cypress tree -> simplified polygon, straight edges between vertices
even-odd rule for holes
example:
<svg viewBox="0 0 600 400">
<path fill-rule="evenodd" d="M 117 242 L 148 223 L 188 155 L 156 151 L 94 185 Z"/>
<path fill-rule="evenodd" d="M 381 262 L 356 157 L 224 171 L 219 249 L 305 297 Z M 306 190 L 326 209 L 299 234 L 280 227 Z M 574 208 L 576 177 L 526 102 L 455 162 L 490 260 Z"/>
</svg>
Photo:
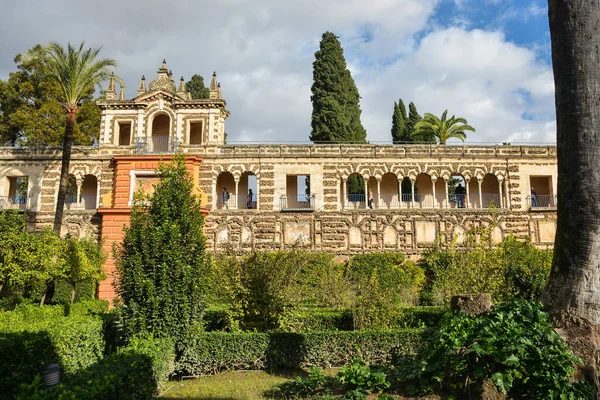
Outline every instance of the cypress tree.
<svg viewBox="0 0 600 400">
<path fill-rule="evenodd" d="M 194 187 L 192 178 L 186 167 L 184 155 L 176 155 L 170 164 L 162 164 L 159 168 L 160 181 L 155 185 L 153 193 L 149 196 L 142 193 L 136 193 L 131 211 L 130 227 L 125 228 L 124 241 L 115 249 L 117 269 L 116 291 L 123 303 L 123 316 L 127 335 L 150 333 L 159 336 L 181 337 L 201 324 L 204 309 L 203 280 L 207 258 L 203 230 L 204 220 L 199 199 L 193 193 Z"/>
<path fill-rule="evenodd" d="M 413 140 L 408 122 L 405 105 L 402 99 L 399 99 L 398 103 L 394 103 L 394 112 L 392 120 L 392 138 L 394 144 L 412 142 Z"/>
<path fill-rule="evenodd" d="M 412 139 L 411 140 L 415 142 L 422 143 L 436 143 L 435 137 L 430 136 L 425 136 L 416 134 L 415 129 L 416 124 L 423 119 L 420 114 L 419 114 L 415 105 L 412 101 L 409 104 L 409 113 L 407 123 L 407 131 L 410 135 Z"/>
<path fill-rule="evenodd" d="M 358 90 L 352 77 L 347 67 L 342 48 L 337 36 L 330 32 L 325 32 L 320 43 L 320 48 L 315 54 L 315 60 L 313 64 L 313 76 L 314 82 L 311 89 L 312 93 L 311 99 L 313 107 L 311 125 L 312 129 L 310 139 L 314 142 L 356 142 L 361 143 L 366 141 L 366 132 L 360 121 L 361 110 L 359 104 L 360 98 Z"/>
</svg>

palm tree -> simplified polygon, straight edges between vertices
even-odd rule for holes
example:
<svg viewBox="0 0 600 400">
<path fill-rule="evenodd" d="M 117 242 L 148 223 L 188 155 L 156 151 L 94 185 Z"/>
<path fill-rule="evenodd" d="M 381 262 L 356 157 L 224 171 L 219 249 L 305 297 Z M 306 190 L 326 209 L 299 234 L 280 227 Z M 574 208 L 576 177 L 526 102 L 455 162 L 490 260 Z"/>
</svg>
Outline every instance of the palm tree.
<svg viewBox="0 0 600 400">
<path fill-rule="evenodd" d="M 457 138 L 464 142 L 466 135 L 466 131 L 475 132 L 475 128 L 467 124 L 466 118 L 457 118 L 453 115 L 450 119 L 447 119 L 447 115 L 448 111 L 446 110 L 442 115 L 441 119 L 430 113 L 425 113 L 423 120 L 422 120 L 415 125 L 415 130 L 414 135 L 418 140 L 427 142 L 434 138 L 436 138 L 441 145 L 445 145 L 447 140 L 451 138 Z"/>
<path fill-rule="evenodd" d="M 73 141 L 73 135 L 76 116 L 79 110 L 79 105 L 83 97 L 94 91 L 100 83 L 112 77 L 121 84 L 123 82 L 111 72 L 110 68 L 117 66 L 116 61 L 108 58 L 97 58 L 101 48 L 94 48 L 84 49 L 84 42 L 82 42 L 77 50 L 69 43 L 66 49 L 54 42 L 45 47 L 43 56 L 49 72 L 49 77 L 55 80 L 60 86 L 65 99 L 66 124 L 62 150 L 62 161 L 59 186 L 53 230 L 60 235 L 63 216 L 64 204 L 66 196 L 70 160 Z"/>
</svg>

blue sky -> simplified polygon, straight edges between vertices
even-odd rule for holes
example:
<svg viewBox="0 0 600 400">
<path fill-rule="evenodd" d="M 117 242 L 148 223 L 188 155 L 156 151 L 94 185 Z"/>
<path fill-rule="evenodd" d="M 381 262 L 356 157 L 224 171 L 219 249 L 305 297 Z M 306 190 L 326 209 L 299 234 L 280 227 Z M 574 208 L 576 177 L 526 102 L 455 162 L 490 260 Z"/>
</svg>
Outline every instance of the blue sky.
<svg viewBox="0 0 600 400">
<path fill-rule="evenodd" d="M 401 97 L 405 102 L 414 101 L 419 111 L 440 114 L 445 110 L 465 118 L 478 130 L 467 137 L 469 143 L 536 142 L 555 142 L 554 96 L 546 6 L 545 0 L 274 0 L 174 0 L 168 4 L 161 0 L 108 0 L 98 2 L 22 0 L 8 3 L 0 17 L 0 36 L 10 39 L 0 41 L 0 79 L 5 79 L 14 68 L 13 56 L 39 43 L 85 40 L 89 46 L 103 46 L 102 53 L 119 61 L 118 74 L 126 80 L 126 95 L 133 98 L 141 75 L 151 80 L 164 57 L 176 77 L 199 73 L 207 79 L 216 70 L 231 114 L 226 127 L 229 142 L 306 142 L 310 133 L 312 63 L 323 31 L 332 31 L 339 36 L 351 71 L 361 95 L 362 121 L 371 142 L 389 143 L 393 103 Z M 58 18 L 57 10 L 69 10 L 70 19 Z M 23 31 L 22 26 L 37 27 Z"/>
</svg>

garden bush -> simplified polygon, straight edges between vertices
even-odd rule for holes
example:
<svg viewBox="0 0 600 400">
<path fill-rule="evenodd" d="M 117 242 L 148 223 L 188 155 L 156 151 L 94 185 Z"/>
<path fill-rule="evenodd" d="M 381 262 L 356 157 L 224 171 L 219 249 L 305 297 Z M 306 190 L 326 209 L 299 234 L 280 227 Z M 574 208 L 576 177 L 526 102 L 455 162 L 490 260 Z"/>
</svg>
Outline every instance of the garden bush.
<svg viewBox="0 0 600 400">
<path fill-rule="evenodd" d="M 581 362 L 569 353 L 566 343 L 554 330 L 540 304 L 535 302 L 511 301 L 499 304 L 488 314 L 476 316 L 459 313 L 448 313 L 442 321 L 439 328 L 426 330 L 421 343 L 421 350 L 416 357 L 408 356 L 396 357 L 394 361 L 399 383 L 404 386 L 411 385 L 416 392 L 425 392 L 437 389 L 452 390 L 459 394 L 467 393 L 471 389 L 470 385 L 490 378 L 498 388 L 512 398 L 525 397 L 535 399 L 591 399 L 590 387 L 582 383 L 570 383 L 574 373 L 574 363 Z"/>
<path fill-rule="evenodd" d="M 531 244 L 530 239 L 521 240 L 509 235 L 499 246 L 490 247 L 488 228 L 475 232 L 469 233 L 470 237 L 463 248 L 442 249 L 438 243 L 426 252 L 419 262 L 427 274 L 427 282 L 421 294 L 422 301 L 427 304 L 448 304 L 451 296 L 462 293 L 490 293 L 494 301 L 501 301 L 513 299 L 535 300 L 539 299 L 548 279 L 552 260 L 552 251 L 537 248 Z M 477 243 L 473 240 L 476 233 L 482 238 Z"/>
<path fill-rule="evenodd" d="M 22 305 L 12 312 L 0 312 L 0 375 L 2 379 L 0 383 L 0 397 L 6 394 L 10 398 L 19 384 L 31 382 L 44 366 L 51 363 L 60 363 L 62 373 L 73 374 L 92 365 L 102 358 L 105 344 L 103 339 L 102 320 L 97 317 L 82 315 L 64 316 L 64 306 L 44 306 Z"/>
<path fill-rule="evenodd" d="M 411 354 L 416 351 L 421 330 L 417 329 L 404 329 L 392 331 L 331 331 L 296 333 L 281 332 L 267 333 L 245 333 L 201 332 L 191 335 L 181 342 L 177 350 L 178 355 L 177 370 L 181 374 L 191 375 L 210 374 L 232 369 L 301 368 L 313 366 L 326 367 L 342 367 L 355 358 L 360 358 L 371 364 L 382 365 L 390 361 L 392 354 Z"/>
<path fill-rule="evenodd" d="M 64 400 L 93 399 L 102 400 L 106 399 L 123 400 L 150 400 L 153 395 L 158 393 L 173 372 L 175 355 L 173 341 L 165 338 L 156 339 L 150 338 L 143 339 L 133 338 L 130 344 L 87 368 L 64 378 L 59 386 L 49 391 L 42 391 L 39 376 L 28 385 L 23 385 L 17 398 L 22 399 L 52 400 L 57 399 Z"/>
</svg>

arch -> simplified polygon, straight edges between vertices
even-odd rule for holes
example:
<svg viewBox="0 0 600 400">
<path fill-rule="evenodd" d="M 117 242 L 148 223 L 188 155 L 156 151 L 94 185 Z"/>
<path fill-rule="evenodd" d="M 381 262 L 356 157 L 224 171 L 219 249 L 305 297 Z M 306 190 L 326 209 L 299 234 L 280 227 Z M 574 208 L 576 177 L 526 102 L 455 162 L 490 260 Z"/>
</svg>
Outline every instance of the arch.
<svg viewBox="0 0 600 400">
<path fill-rule="evenodd" d="M 424 173 L 420 173 L 417 177 L 416 181 L 415 190 L 415 207 L 422 208 L 433 208 L 433 183 L 430 175 Z M 418 192 L 416 191 L 418 186 Z"/>
<path fill-rule="evenodd" d="M 488 173 L 484 176 L 481 186 L 482 194 L 482 208 L 489 208 L 492 204 L 496 207 L 501 207 L 500 197 L 499 190 L 499 181 L 496 175 Z"/>
<path fill-rule="evenodd" d="M 92 175 L 85 175 L 82 182 L 80 200 L 80 204 L 82 208 L 89 209 L 96 209 L 97 207 L 98 181 L 96 176 Z"/>
<path fill-rule="evenodd" d="M 379 195 L 377 179 L 375 176 L 370 176 L 367 181 L 368 192 L 366 198 L 367 196 L 367 208 L 373 209 L 375 208 L 379 208 Z"/>
<path fill-rule="evenodd" d="M 399 191 L 398 178 L 395 174 L 388 172 L 383 175 L 380 183 L 381 191 L 380 197 L 378 203 L 378 208 L 390 209 L 399 207 Z"/>
<path fill-rule="evenodd" d="M 65 202 L 65 208 L 68 209 L 74 208 L 78 202 L 77 197 L 77 180 L 74 174 L 69 174 L 67 178 L 67 184 Z"/>
<path fill-rule="evenodd" d="M 217 209 L 225 209 L 234 208 L 237 204 L 236 200 L 235 185 L 235 181 L 234 177 L 232 173 L 228 171 L 223 171 L 218 175 L 216 185 L 216 193 L 217 193 L 215 205 Z"/>
<path fill-rule="evenodd" d="M 256 175 L 250 171 L 244 171 L 241 175 L 239 182 L 238 188 L 239 194 L 237 197 L 237 208 L 242 209 L 257 209 L 258 187 L 258 183 Z"/>
<path fill-rule="evenodd" d="M 448 206 L 451 208 L 466 208 L 467 204 L 466 203 L 467 199 L 466 192 L 466 181 L 464 176 L 457 172 L 453 172 L 450 176 L 447 183 L 448 187 L 449 198 L 449 202 Z"/>
<path fill-rule="evenodd" d="M 401 183 L 401 198 L 402 202 L 406 204 L 408 208 L 412 202 L 412 182 L 410 178 L 408 177 L 404 177 Z M 414 190 L 416 194 L 417 192 L 417 188 L 416 184 Z"/>
<path fill-rule="evenodd" d="M 365 208 L 366 204 L 365 199 L 365 186 L 363 176 L 356 172 L 351 174 L 348 178 L 346 182 L 346 188 L 342 187 L 341 191 L 342 195 L 346 194 L 346 197 L 343 202 L 345 209 L 354 209 Z M 344 184 L 342 180 L 342 185 Z"/>
<path fill-rule="evenodd" d="M 151 152 L 168 152 L 170 149 L 170 142 L 169 138 L 171 134 L 171 117 L 169 114 L 162 112 L 156 113 L 152 119 L 151 126 L 151 142 Z"/>
</svg>

